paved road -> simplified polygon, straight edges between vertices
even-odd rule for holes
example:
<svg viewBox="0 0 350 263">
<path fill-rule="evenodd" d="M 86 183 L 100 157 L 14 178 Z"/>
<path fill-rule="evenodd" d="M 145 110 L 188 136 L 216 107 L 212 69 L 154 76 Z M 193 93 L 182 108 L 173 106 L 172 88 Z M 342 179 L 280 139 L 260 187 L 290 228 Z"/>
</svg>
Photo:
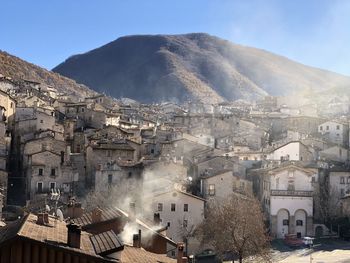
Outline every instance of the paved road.
<svg viewBox="0 0 350 263">
<path fill-rule="evenodd" d="M 350 263 L 350 242 L 339 240 L 322 240 L 318 242 L 317 241 L 315 247 L 311 249 L 307 248 L 291 249 L 287 247 L 282 243 L 273 244 L 272 261 L 280 263 L 310 263 L 308 262 L 317 263 Z"/>
</svg>

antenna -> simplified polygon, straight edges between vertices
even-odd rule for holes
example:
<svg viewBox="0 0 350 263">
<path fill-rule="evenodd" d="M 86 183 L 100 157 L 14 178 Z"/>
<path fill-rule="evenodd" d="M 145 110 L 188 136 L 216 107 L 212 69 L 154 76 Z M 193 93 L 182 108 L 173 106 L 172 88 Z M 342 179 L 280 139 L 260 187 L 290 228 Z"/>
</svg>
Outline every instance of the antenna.
<svg viewBox="0 0 350 263">
<path fill-rule="evenodd" d="M 63 211 L 62 213 L 61 209 L 57 209 L 56 212 L 56 216 L 60 219 L 58 220 L 63 221 L 64 220 Z"/>
</svg>

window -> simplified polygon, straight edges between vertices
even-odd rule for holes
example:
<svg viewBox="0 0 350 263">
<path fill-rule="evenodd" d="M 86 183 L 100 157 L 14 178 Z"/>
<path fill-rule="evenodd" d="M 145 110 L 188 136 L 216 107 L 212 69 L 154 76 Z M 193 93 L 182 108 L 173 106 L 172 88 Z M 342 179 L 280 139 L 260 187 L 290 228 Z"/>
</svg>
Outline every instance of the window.
<svg viewBox="0 0 350 263">
<path fill-rule="evenodd" d="M 40 168 L 39 169 L 38 175 L 41 176 L 43 175 L 43 170 L 44 169 Z"/>
<path fill-rule="evenodd" d="M 188 220 L 184 219 L 183 222 L 183 226 L 185 229 L 188 225 Z"/>
<path fill-rule="evenodd" d="M 340 192 L 341 196 L 344 196 L 345 193 L 344 189 L 340 189 Z"/>
<path fill-rule="evenodd" d="M 336 128 L 338 130 L 340 130 L 340 125 L 337 125 Z"/>
<path fill-rule="evenodd" d="M 81 108 L 81 112 L 84 113 L 85 109 L 86 108 Z"/>
<path fill-rule="evenodd" d="M 294 184 L 294 180 L 289 180 L 288 183 L 288 190 L 290 191 L 294 191 L 295 189 Z"/>
<path fill-rule="evenodd" d="M 107 149 L 106 154 L 107 157 L 111 157 L 111 152 L 112 151 L 108 150 Z"/>
<path fill-rule="evenodd" d="M 65 155 L 64 151 L 61 151 L 60 156 L 61 160 L 61 164 L 65 163 L 64 162 L 64 153 Z"/>
<path fill-rule="evenodd" d="M 163 211 L 163 204 L 162 203 L 158 203 L 157 210 L 159 211 Z"/>
<path fill-rule="evenodd" d="M 326 130 L 329 130 L 329 126 L 326 126 Z"/>
<path fill-rule="evenodd" d="M 184 204 L 184 212 L 188 212 L 188 204 Z"/>
<path fill-rule="evenodd" d="M 40 120 L 40 123 L 43 123 L 43 120 Z"/>
<path fill-rule="evenodd" d="M 10 103 L 10 108 L 13 108 L 13 102 Z"/>
<path fill-rule="evenodd" d="M 128 172 L 128 178 L 131 178 L 132 176 L 132 172 Z"/>
<path fill-rule="evenodd" d="M 208 195 L 213 196 L 215 195 L 215 185 L 213 184 L 209 184 L 208 191 Z"/>
<path fill-rule="evenodd" d="M 284 219 L 282 223 L 284 224 L 282 225 L 289 225 L 289 220 L 288 219 Z"/>
<path fill-rule="evenodd" d="M 108 174 L 108 184 L 111 185 L 113 180 L 113 175 L 112 174 Z"/>
<path fill-rule="evenodd" d="M 311 182 L 314 183 L 316 182 L 316 178 L 314 176 L 311 178 Z"/>
<path fill-rule="evenodd" d="M 303 220 L 296 220 L 296 226 L 303 226 Z"/>
<path fill-rule="evenodd" d="M 57 188 L 56 187 L 56 182 L 50 182 L 50 190 L 53 189 Z"/>
<path fill-rule="evenodd" d="M 320 131 L 324 130 L 323 129 L 323 126 L 320 126 Z"/>
<path fill-rule="evenodd" d="M 245 186 L 245 183 L 244 182 L 240 182 L 240 190 L 244 190 Z"/>
<path fill-rule="evenodd" d="M 56 173 L 54 172 L 57 171 L 53 168 L 52 170 L 51 168 L 51 176 L 55 176 Z"/>
<path fill-rule="evenodd" d="M 344 184 L 345 183 L 345 179 L 342 175 L 342 177 L 340 177 L 340 184 Z"/>
<path fill-rule="evenodd" d="M 350 184 L 350 177 L 347 177 L 347 184 Z"/>
<path fill-rule="evenodd" d="M 167 222 L 167 227 L 170 227 L 170 222 Z"/>
<path fill-rule="evenodd" d="M 175 211 L 176 207 L 176 205 L 177 204 L 173 203 L 171 205 L 171 211 Z"/>
<path fill-rule="evenodd" d="M 38 193 L 42 193 L 43 191 L 43 183 L 42 182 L 38 182 L 37 185 L 37 191 Z"/>
</svg>

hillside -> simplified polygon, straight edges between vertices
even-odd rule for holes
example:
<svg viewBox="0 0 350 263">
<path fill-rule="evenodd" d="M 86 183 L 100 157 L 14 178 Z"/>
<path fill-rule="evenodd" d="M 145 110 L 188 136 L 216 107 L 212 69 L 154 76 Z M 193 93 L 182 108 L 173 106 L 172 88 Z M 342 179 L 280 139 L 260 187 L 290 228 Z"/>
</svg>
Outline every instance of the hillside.
<svg viewBox="0 0 350 263">
<path fill-rule="evenodd" d="M 309 67 L 263 50 L 238 45 L 222 39 L 202 33 L 180 35 L 146 35 L 122 37 L 106 45 L 83 54 L 72 56 L 52 70 L 87 85 L 97 91 L 116 97 L 128 97 L 144 102 L 158 102 L 164 100 L 182 101 L 188 99 L 193 99 L 208 102 L 217 102 L 228 100 L 244 99 L 249 100 L 259 98 L 267 94 L 276 95 L 285 95 L 312 89 L 316 91 L 326 90 L 339 86 L 350 86 L 350 78 L 331 72 L 315 68 Z"/>
<path fill-rule="evenodd" d="M 0 74 L 1 74 L 7 77 L 10 77 L 15 80 L 22 79 L 38 82 L 51 86 L 55 88 L 60 92 L 64 92 L 70 94 L 75 98 L 82 98 L 96 93 L 84 85 L 78 84 L 73 80 L 56 73 L 47 70 L 4 52 L 0 50 Z"/>
</svg>

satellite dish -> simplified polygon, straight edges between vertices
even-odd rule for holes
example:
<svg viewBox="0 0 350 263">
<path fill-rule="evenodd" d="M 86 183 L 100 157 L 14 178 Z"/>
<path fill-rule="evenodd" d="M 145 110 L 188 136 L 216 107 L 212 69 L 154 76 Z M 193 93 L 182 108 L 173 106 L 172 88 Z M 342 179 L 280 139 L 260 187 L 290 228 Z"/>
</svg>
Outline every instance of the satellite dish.
<svg viewBox="0 0 350 263">
<path fill-rule="evenodd" d="M 45 208 L 46 212 L 49 212 L 51 210 L 49 206 L 49 205 L 46 204 Z"/>
<path fill-rule="evenodd" d="M 64 219 L 63 212 L 59 209 L 57 209 L 56 212 L 56 214 L 60 221 L 63 221 Z"/>
</svg>

